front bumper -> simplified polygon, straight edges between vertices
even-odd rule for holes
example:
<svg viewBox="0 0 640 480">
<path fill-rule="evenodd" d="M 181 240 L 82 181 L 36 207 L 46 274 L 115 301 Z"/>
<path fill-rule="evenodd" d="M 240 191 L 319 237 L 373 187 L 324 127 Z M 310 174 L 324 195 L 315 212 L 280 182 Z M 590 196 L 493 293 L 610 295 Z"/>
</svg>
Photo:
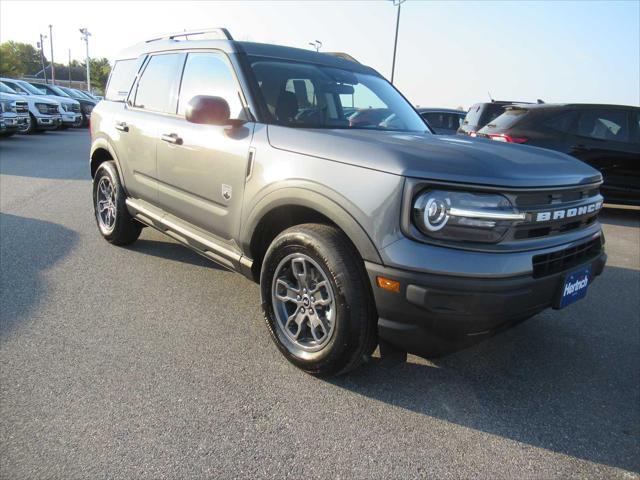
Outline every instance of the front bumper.
<svg viewBox="0 0 640 480">
<path fill-rule="evenodd" d="M 477 271 L 473 271 L 473 276 L 444 275 L 411 271 L 388 267 L 368 262 L 364 263 L 372 286 L 378 314 L 378 330 L 380 338 L 403 350 L 422 356 L 437 356 L 472 344 L 518 322 L 526 319 L 554 305 L 567 273 L 591 264 L 592 280 L 602 272 L 606 261 L 606 255 L 603 246 L 598 252 L 561 270 L 538 278 L 532 273 L 510 277 L 494 277 L 495 272 L 486 271 L 486 276 L 477 276 Z M 376 281 L 378 276 L 400 281 L 400 291 L 396 293 L 379 288 Z"/>
<path fill-rule="evenodd" d="M 20 123 L 19 122 L 20 118 L 16 116 L 14 117 L 7 117 L 5 116 L 2 121 L 3 125 L 2 131 L 8 133 L 12 132 L 16 132 L 18 131 L 20 127 Z"/>
<path fill-rule="evenodd" d="M 35 117 L 38 129 L 54 129 L 59 127 L 62 123 L 62 119 L 60 115 L 55 116 L 39 116 Z"/>
<path fill-rule="evenodd" d="M 70 112 L 66 112 L 62 114 L 62 124 L 69 126 L 78 126 L 82 121 L 82 116 L 80 113 Z"/>
</svg>

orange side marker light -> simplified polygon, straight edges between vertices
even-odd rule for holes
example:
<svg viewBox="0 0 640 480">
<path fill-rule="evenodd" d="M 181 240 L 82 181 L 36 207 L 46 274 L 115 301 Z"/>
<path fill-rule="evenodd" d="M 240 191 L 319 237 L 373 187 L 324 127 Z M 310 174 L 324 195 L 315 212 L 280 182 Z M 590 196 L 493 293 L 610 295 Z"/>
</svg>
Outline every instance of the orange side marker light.
<svg viewBox="0 0 640 480">
<path fill-rule="evenodd" d="M 395 293 L 400 293 L 400 282 L 381 276 L 377 276 L 376 279 L 378 287 L 385 290 Z"/>
</svg>

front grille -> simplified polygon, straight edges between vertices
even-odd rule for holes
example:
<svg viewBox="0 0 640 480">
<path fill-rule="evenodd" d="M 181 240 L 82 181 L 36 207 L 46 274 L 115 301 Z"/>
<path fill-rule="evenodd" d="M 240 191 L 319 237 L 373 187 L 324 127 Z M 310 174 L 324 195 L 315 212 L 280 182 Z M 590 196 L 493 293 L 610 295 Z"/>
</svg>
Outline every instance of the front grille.
<svg viewBox="0 0 640 480">
<path fill-rule="evenodd" d="M 519 192 L 508 194 L 512 203 L 521 212 L 527 212 L 527 219 L 515 225 L 508 238 L 515 241 L 541 238 L 560 235 L 585 229 L 597 221 L 598 210 L 586 213 L 576 214 L 575 212 L 567 214 L 566 218 L 552 219 L 545 221 L 537 221 L 537 213 L 544 212 L 554 212 L 558 210 L 569 210 L 602 201 L 597 184 L 571 188 L 545 191 Z"/>
<path fill-rule="evenodd" d="M 56 105 L 47 105 L 46 113 L 53 115 L 59 114 L 59 107 Z"/>
<path fill-rule="evenodd" d="M 22 113 L 28 113 L 28 104 L 27 102 L 17 101 L 15 104 L 14 108 L 14 112 L 19 114 Z"/>
<path fill-rule="evenodd" d="M 546 254 L 535 255 L 533 258 L 533 274 L 534 278 L 538 278 L 564 271 L 596 257 L 602 252 L 602 238 L 599 237 L 582 244 L 562 250 Z"/>
</svg>

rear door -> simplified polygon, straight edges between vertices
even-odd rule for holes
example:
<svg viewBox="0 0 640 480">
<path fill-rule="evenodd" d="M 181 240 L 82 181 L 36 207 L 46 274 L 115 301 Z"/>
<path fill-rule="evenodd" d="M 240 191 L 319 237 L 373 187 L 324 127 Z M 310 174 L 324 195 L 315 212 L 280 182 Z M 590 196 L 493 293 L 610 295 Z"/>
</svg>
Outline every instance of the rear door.
<svg viewBox="0 0 640 480">
<path fill-rule="evenodd" d="M 232 65 L 224 53 L 219 51 L 188 52 L 181 80 L 175 113 L 166 119 L 156 134 L 158 139 L 157 154 L 159 187 L 159 206 L 167 212 L 225 241 L 236 238 L 239 232 L 242 201 L 247 169 L 249 150 L 254 124 L 249 122 L 237 127 L 196 124 L 187 122 L 184 116 L 187 104 L 196 95 L 220 96 L 229 104 L 231 118 L 241 118 L 246 105 Z"/>
<path fill-rule="evenodd" d="M 577 122 L 569 137 L 569 153 L 589 164 L 600 171 L 604 178 L 603 192 L 609 201 L 613 201 L 617 198 L 626 197 L 630 194 L 640 198 L 640 184 L 639 159 L 640 151 L 634 137 L 634 131 L 632 127 L 632 117 L 629 110 L 610 108 L 579 110 Z"/>
<path fill-rule="evenodd" d="M 168 116 L 175 112 L 177 89 L 184 53 L 169 53 L 152 55 L 145 64 L 138 80 L 131 92 L 126 107 L 114 117 L 114 127 L 119 133 L 119 139 L 114 143 L 118 145 L 118 154 L 127 160 L 121 162 L 128 192 L 132 197 L 141 199 L 157 205 L 158 201 L 158 194 L 156 156 L 156 146 L 158 137 Z"/>
</svg>

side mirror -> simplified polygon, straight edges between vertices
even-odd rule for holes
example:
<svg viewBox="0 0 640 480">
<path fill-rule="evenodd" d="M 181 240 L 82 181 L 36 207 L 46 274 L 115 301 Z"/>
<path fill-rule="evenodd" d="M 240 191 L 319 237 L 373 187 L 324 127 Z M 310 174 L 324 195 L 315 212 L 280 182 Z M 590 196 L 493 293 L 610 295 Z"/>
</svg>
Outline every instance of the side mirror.
<svg viewBox="0 0 640 480">
<path fill-rule="evenodd" d="M 185 117 L 188 122 L 199 124 L 220 125 L 218 126 L 229 125 L 234 123 L 230 118 L 230 109 L 228 103 L 222 97 L 199 95 L 194 97 L 188 102 L 185 113 Z"/>
</svg>

